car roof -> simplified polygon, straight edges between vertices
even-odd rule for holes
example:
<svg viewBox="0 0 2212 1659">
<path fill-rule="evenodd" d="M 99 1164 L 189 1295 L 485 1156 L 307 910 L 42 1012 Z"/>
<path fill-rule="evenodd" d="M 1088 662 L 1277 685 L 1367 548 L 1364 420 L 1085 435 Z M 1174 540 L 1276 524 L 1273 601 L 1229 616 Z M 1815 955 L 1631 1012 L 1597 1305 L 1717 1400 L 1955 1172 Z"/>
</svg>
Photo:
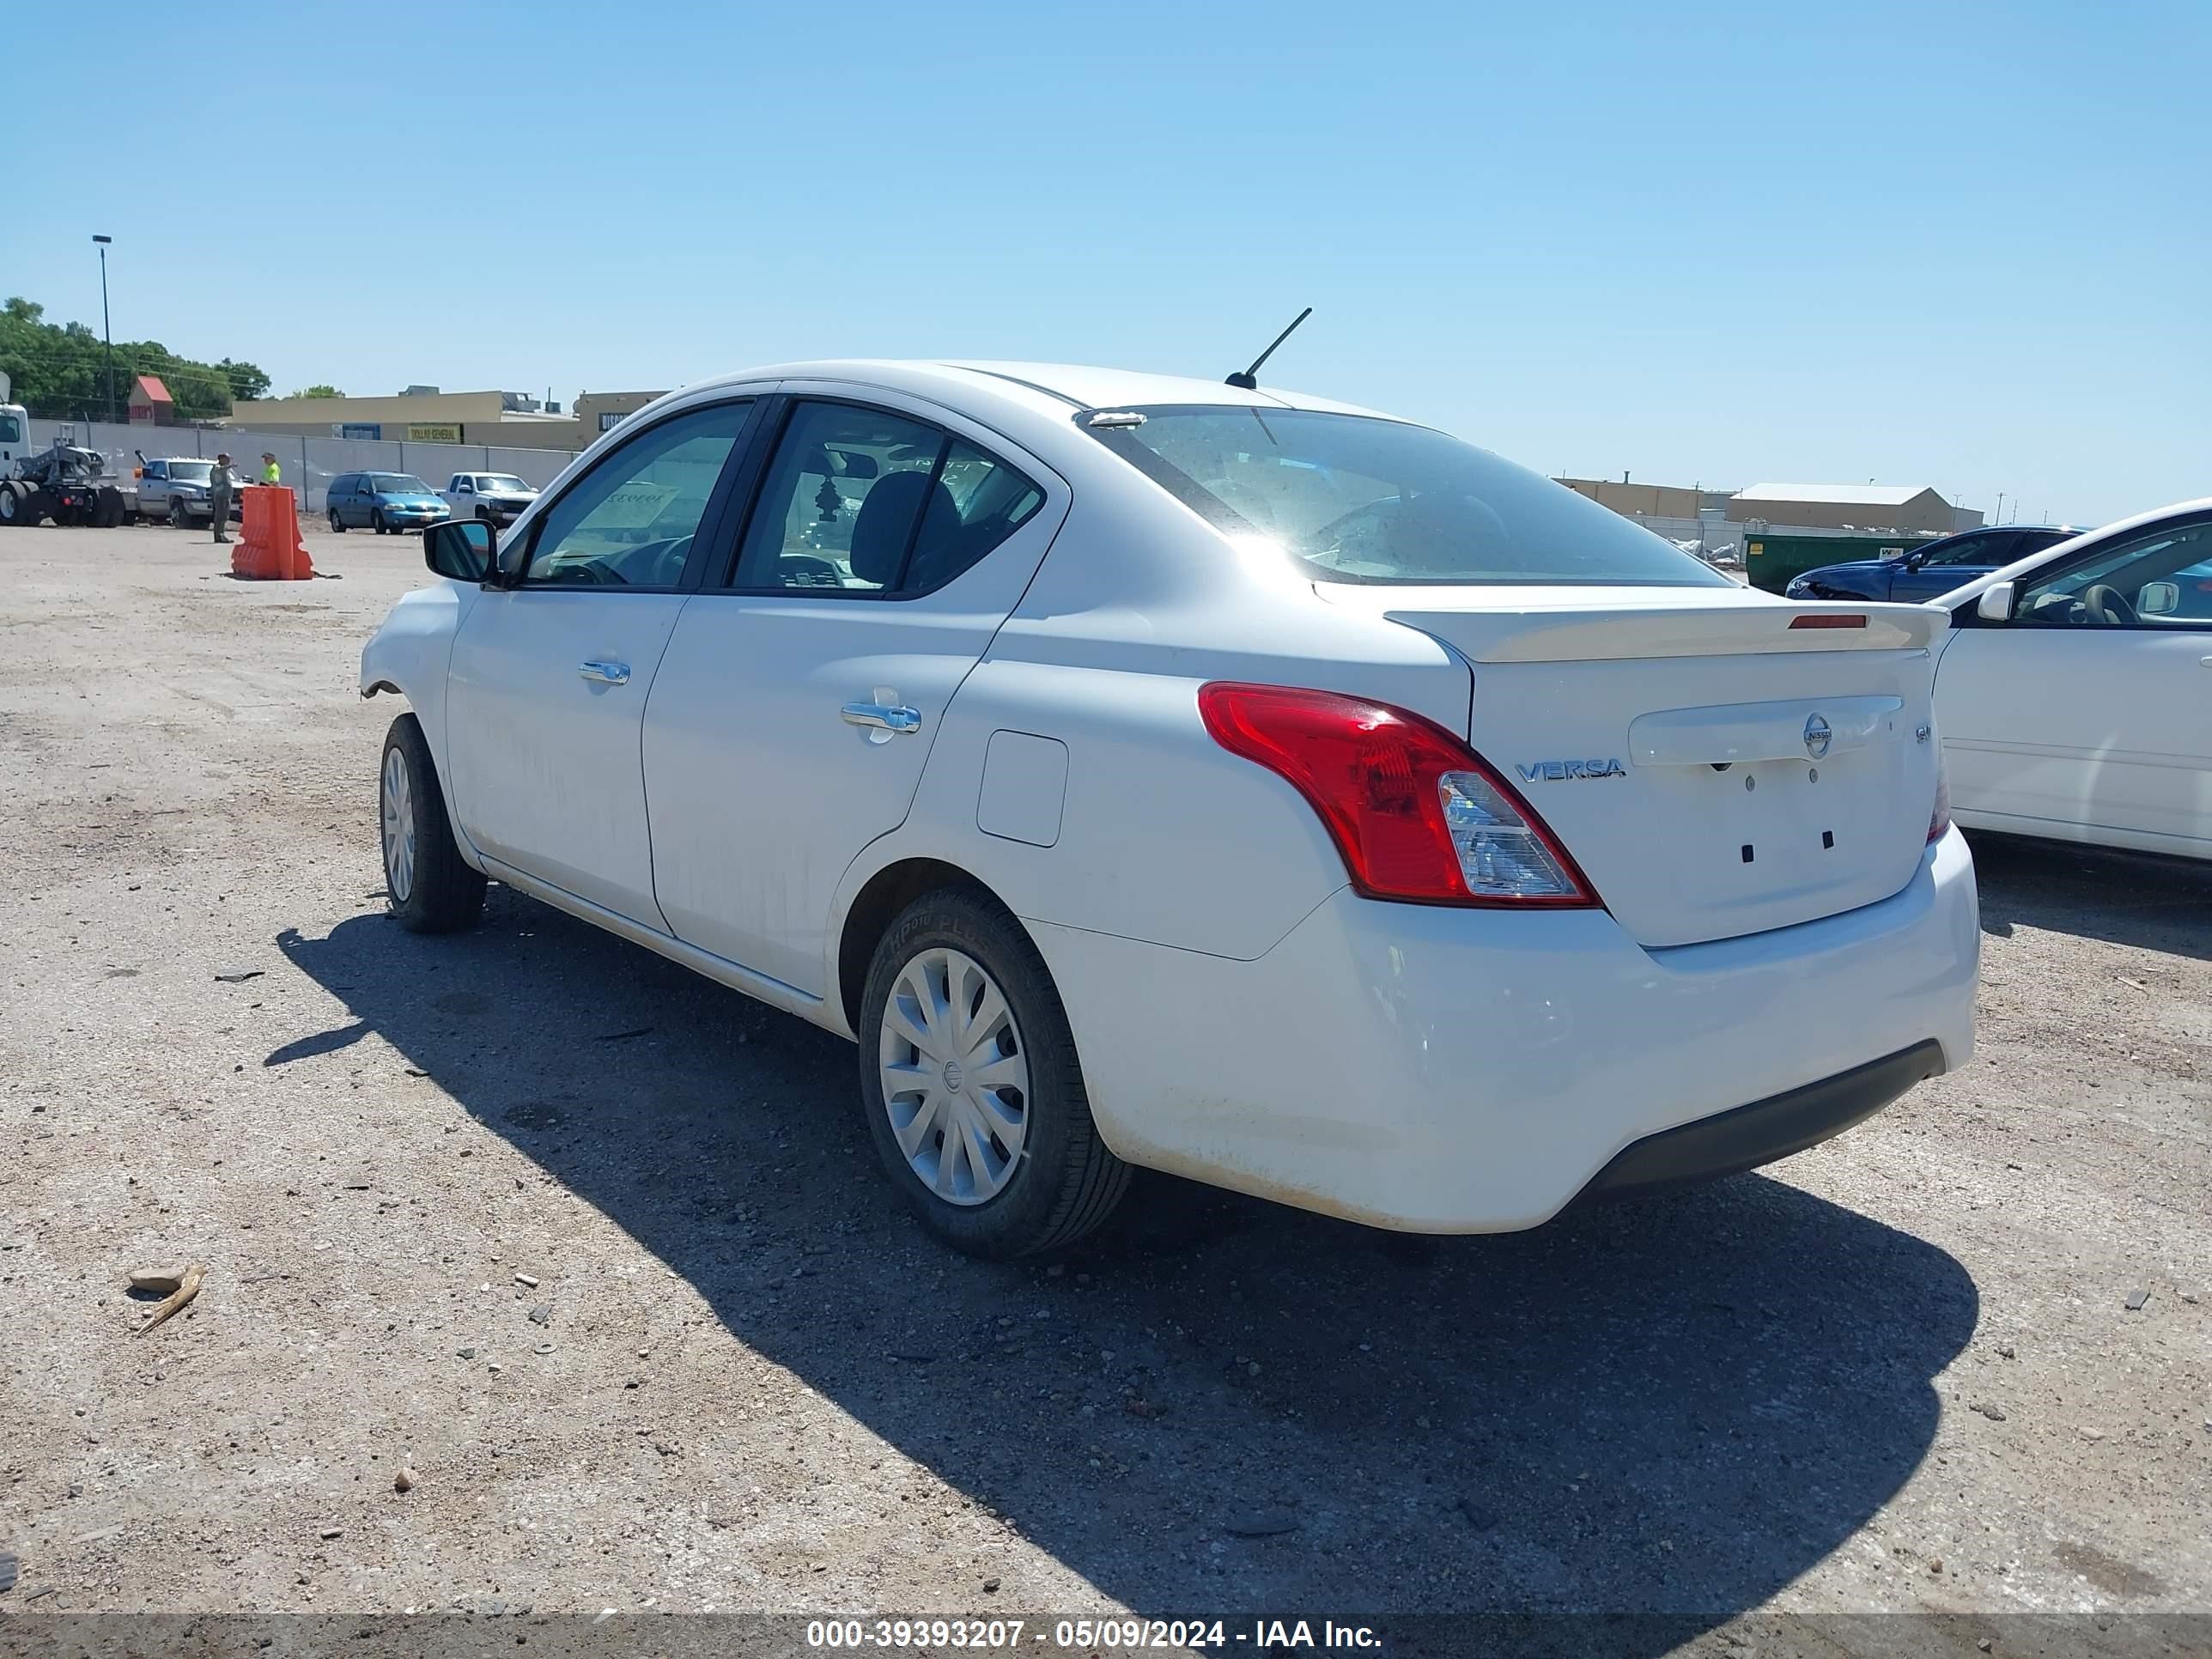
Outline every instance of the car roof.
<svg viewBox="0 0 2212 1659">
<path fill-rule="evenodd" d="M 1290 407 L 1398 419 L 1375 410 L 1310 394 L 1269 386 L 1249 392 L 1218 380 L 1091 366 L 1023 362 L 847 359 L 801 362 L 762 367 L 684 388 L 685 392 L 770 380 L 813 380 L 874 384 L 942 399 L 957 406 L 973 404 L 977 399 L 1019 406 L 1032 412 L 1054 411 L 1058 417 L 1078 409 L 1127 405 L 1195 404 L 1266 408 Z"/>
</svg>

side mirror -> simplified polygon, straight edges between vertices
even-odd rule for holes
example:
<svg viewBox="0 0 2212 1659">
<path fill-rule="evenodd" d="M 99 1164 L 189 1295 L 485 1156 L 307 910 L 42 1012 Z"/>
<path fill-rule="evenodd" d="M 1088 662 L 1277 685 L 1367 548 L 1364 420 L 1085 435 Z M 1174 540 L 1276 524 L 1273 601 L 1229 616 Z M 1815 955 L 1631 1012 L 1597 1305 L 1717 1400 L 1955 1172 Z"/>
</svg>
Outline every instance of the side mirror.
<svg viewBox="0 0 2212 1659">
<path fill-rule="evenodd" d="M 2172 615 L 2179 609 L 2180 589 L 2177 582 L 2165 580 L 2145 583 L 2139 591 L 2136 601 L 2136 610 L 2142 615 Z"/>
<path fill-rule="evenodd" d="M 1980 595 L 1976 605 L 1976 614 L 1983 621 L 1996 623 L 2008 622 L 2012 617 L 2016 597 L 2015 585 L 2009 580 L 1995 584 Z"/>
<path fill-rule="evenodd" d="M 1906 554 L 1903 561 L 1903 565 L 1905 569 L 1916 572 L 1923 568 L 1928 562 L 1928 555 L 1923 551 L 1915 551 Z"/>
<path fill-rule="evenodd" d="M 496 540 L 494 528 L 488 521 L 478 520 L 450 520 L 427 527 L 423 533 L 426 564 L 433 572 L 456 580 L 483 582 L 495 568 Z"/>
</svg>

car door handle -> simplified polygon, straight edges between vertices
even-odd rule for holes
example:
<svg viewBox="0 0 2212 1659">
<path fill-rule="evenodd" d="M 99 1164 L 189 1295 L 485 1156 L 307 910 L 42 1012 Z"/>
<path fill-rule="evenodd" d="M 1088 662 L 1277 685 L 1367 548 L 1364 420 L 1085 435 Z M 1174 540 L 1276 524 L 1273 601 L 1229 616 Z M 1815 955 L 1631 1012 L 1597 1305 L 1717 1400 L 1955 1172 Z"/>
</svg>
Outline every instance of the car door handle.
<svg viewBox="0 0 2212 1659">
<path fill-rule="evenodd" d="M 617 685 L 627 684 L 630 677 L 630 669 L 627 664 L 610 660 L 595 659 L 581 662 L 578 671 L 581 678 L 587 681 Z"/>
<path fill-rule="evenodd" d="M 898 733 L 912 734 L 919 731 L 921 725 L 921 713 L 913 708 L 876 702 L 856 702 L 844 705 L 841 712 L 842 720 L 848 724 Z"/>
</svg>

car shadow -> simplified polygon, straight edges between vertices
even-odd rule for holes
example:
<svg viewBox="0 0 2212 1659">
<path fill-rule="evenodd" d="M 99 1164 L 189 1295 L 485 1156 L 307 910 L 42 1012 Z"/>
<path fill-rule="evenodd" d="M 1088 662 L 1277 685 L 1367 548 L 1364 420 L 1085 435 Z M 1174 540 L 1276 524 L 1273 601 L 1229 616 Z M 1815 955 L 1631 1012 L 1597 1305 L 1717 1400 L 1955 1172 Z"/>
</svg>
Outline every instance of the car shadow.
<svg viewBox="0 0 2212 1659">
<path fill-rule="evenodd" d="M 858 1114 L 850 1045 L 496 886 L 481 929 L 449 939 L 414 938 L 376 915 L 277 941 L 290 961 L 345 1003 L 348 1020 L 280 1054 L 319 1053 L 366 1027 L 694 1286 L 726 1329 L 1114 1599 L 1158 1616 L 1249 1609 L 1381 1613 L 1590 1610 L 1674 1615 L 1628 1646 L 1656 1652 L 1766 1598 L 1844 1544 L 1915 1471 L 1941 1415 L 1933 1380 L 1972 1337 L 1979 1303 L 1969 1273 L 1942 1249 L 1773 1179 L 1751 1176 L 1675 1198 L 1579 1208 L 1534 1233 L 1486 1238 L 1405 1238 L 1149 1176 L 1110 1229 L 1057 1263 L 980 1264 L 939 1249 L 898 1205 Z"/>
<path fill-rule="evenodd" d="M 2061 933 L 2199 960 L 2212 960 L 2212 864 L 1977 831 L 1969 836 L 1975 860 L 1984 932 L 2008 938 L 2017 925 Z"/>
</svg>

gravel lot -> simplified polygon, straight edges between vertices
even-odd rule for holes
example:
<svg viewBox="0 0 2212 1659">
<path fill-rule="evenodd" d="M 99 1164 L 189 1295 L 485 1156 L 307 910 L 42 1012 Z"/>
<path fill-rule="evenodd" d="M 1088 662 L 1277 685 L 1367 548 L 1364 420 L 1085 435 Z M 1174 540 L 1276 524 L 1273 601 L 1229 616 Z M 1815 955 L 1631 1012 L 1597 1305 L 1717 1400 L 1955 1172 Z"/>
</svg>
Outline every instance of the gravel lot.
<svg viewBox="0 0 2212 1659">
<path fill-rule="evenodd" d="M 1668 1610 L 1716 1626 L 1746 1611 L 2212 1609 L 2212 878 L 2148 861 L 1984 841 L 1982 1056 L 1829 1147 L 1687 1196 L 1583 1211 L 1528 1236 L 1401 1239 L 1160 1180 L 1139 1188 L 1121 1224 L 1061 1263 L 996 1267 L 948 1255 L 910 1224 L 873 1165 L 846 1045 L 497 887 L 474 934 L 417 939 L 384 921 L 373 820 L 377 745 L 398 705 L 353 695 L 357 649 L 397 593 L 425 580 L 415 541 L 310 534 L 325 581 L 239 584 L 203 534 L 0 531 L 0 785 L 10 803 L 0 878 L 0 1547 L 22 1558 L 6 1611 L 506 1607 L 1049 1612 Z M 129 1272 L 193 1261 L 210 1268 L 196 1303 L 141 1339 Z"/>
</svg>

